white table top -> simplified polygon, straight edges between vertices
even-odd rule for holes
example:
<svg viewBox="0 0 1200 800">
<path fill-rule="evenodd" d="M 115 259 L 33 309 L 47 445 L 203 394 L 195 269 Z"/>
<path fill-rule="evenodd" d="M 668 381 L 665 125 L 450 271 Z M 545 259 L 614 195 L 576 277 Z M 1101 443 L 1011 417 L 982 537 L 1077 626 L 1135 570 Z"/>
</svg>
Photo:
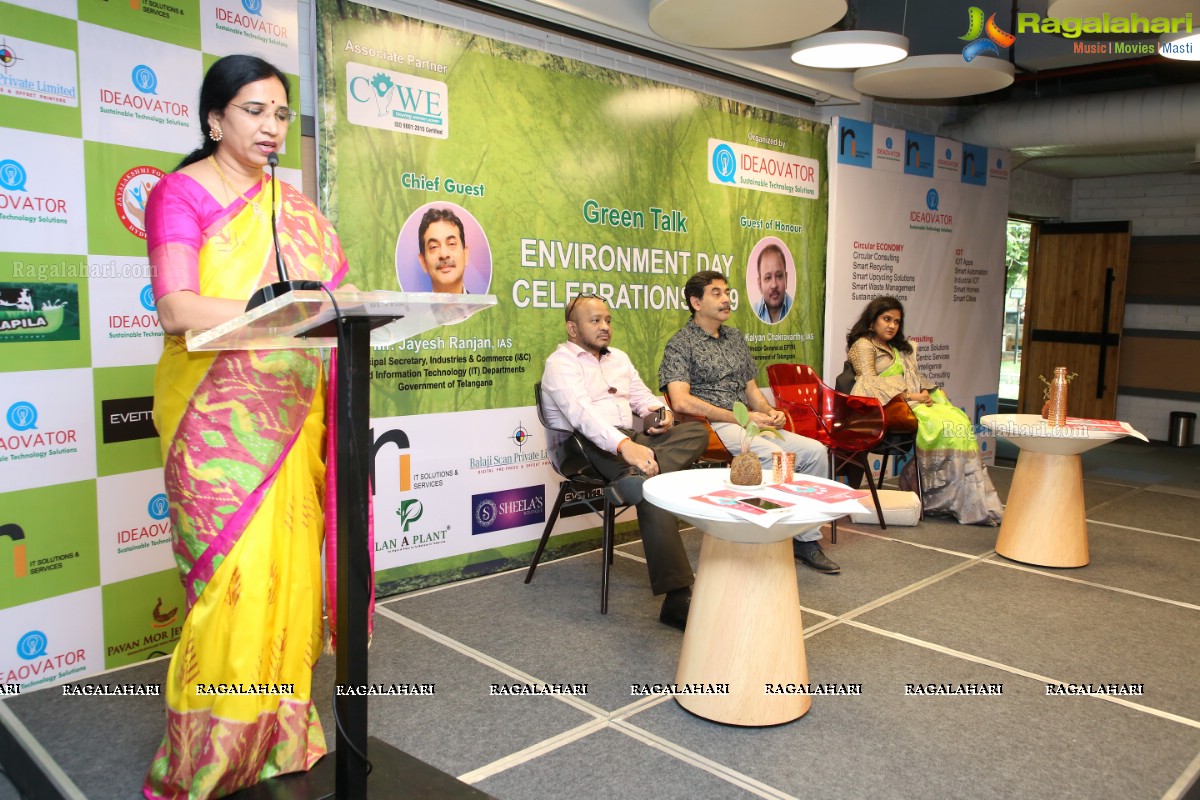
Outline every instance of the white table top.
<svg viewBox="0 0 1200 800">
<path fill-rule="evenodd" d="M 1123 432 L 1095 428 L 1082 425 L 1052 426 L 1038 414 L 996 414 L 982 417 L 979 423 L 998 436 L 1008 440 L 1022 449 L 1040 453 L 1058 455 L 1077 455 L 1123 437 L 1132 435 L 1146 440 L 1143 436 L 1124 423 L 1116 423 L 1125 427 Z"/>
<path fill-rule="evenodd" d="M 744 543 L 769 543 L 789 538 L 800 532 L 844 515 L 846 511 L 813 512 L 807 508 L 777 515 L 769 526 L 764 527 L 749 521 L 735 518 L 719 507 L 696 501 L 690 498 L 717 490 L 731 488 L 726 484 L 730 470 L 701 468 L 661 474 L 646 481 L 643 488 L 645 498 L 656 505 L 695 525 L 707 533 L 725 540 Z M 825 479 L 803 476 L 807 480 L 845 489 L 845 485 Z M 731 487 L 753 493 L 758 487 Z"/>
</svg>

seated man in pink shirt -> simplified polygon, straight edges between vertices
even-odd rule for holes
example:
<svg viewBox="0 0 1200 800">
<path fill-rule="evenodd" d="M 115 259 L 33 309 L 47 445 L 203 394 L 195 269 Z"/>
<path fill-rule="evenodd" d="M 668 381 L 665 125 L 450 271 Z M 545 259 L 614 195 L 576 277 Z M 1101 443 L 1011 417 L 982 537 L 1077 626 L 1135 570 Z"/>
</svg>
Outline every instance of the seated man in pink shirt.
<svg viewBox="0 0 1200 800">
<path fill-rule="evenodd" d="M 573 298 L 566 308 L 567 340 L 546 359 L 542 390 L 547 421 L 554 427 L 574 429 L 581 433 L 591 461 L 607 480 L 613 481 L 610 501 L 636 504 L 653 594 L 666 594 L 659 617 L 663 623 L 682 630 L 686 623 L 694 575 L 680 539 L 676 517 L 643 499 L 641 484 L 650 476 L 685 468 L 694 463 L 707 447 L 708 433 L 704 425 L 690 421 L 676 425 L 670 411 L 644 384 L 625 352 L 610 348 L 612 319 L 605 301 L 587 293 Z M 632 430 L 633 414 L 644 416 L 661 411 L 664 419 L 641 433 Z"/>
</svg>

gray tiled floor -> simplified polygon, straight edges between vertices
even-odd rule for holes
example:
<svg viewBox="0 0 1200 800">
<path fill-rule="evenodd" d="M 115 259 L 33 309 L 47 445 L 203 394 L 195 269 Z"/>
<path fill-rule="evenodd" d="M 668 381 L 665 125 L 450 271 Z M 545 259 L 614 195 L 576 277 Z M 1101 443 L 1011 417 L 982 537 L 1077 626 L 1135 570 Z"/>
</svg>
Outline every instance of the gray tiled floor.
<svg viewBox="0 0 1200 800">
<path fill-rule="evenodd" d="M 1200 539 L 1200 498 L 1181 496 L 1167 492 L 1144 489 L 1133 494 L 1116 499 L 1098 508 L 1089 507 L 1089 518 L 1103 522 L 1170 533 L 1194 539 Z"/>
<path fill-rule="evenodd" d="M 1195 658 L 1199 610 L 1062 581 L 1032 572 L 984 562 L 856 618 L 860 622 L 1064 682 L 1145 683 L 1147 695 L 1136 702 L 1200 721 L 1200 698 L 1192 688 L 1200 684 L 1200 660 Z"/>
<path fill-rule="evenodd" d="M 653 797 L 657 800 L 743 800 L 757 795 L 610 728 L 601 730 L 541 757 L 524 763 L 479 783 L 478 787 L 494 796 L 514 800 L 559 800 L 563 798 L 592 797 L 622 798 Z"/>
<path fill-rule="evenodd" d="M 1200 578 L 1197 574 L 1195 556 L 1197 540 L 1131 530 L 1092 522 L 1087 526 L 1090 562 L 1084 569 L 1027 568 L 1066 579 L 1086 582 L 1200 606 Z M 1006 564 L 1014 563 L 994 554 L 989 560 Z"/>
<path fill-rule="evenodd" d="M 372 681 L 436 683 L 435 697 L 372 700 L 372 733 L 500 798 L 900 798 L 1176 798 L 1200 768 L 1200 579 L 1200 540 L 1191 527 L 1200 509 L 1200 473 L 1176 451 L 1117 442 L 1084 458 L 1092 563 L 1077 570 L 1050 570 L 1014 564 L 993 554 L 996 530 L 931 518 L 912 528 L 842 524 L 837 545 L 826 545 L 844 573 L 829 577 L 797 565 L 810 681 L 863 684 L 861 697 L 815 697 L 811 711 L 795 722 L 771 728 L 737 728 L 708 722 L 685 711 L 674 701 L 633 697 L 630 684 L 673 681 L 681 636 L 657 622 L 658 601 L 648 590 L 640 543 L 623 544 L 613 566 L 609 614 L 599 615 L 599 552 L 542 565 L 529 586 L 518 571 L 382 602 L 370 662 Z M 161 732 L 161 705 L 98 701 L 85 711 L 46 691 L 5 703 L 89 798 L 133 797 Z M 527 680 L 588 685 L 586 697 L 493 697 L 490 685 Z M 1045 681 L 1144 684 L 1144 695 L 1113 698 L 1047 695 Z M 904 692 L 907 684 L 1003 684 L 999 696 L 918 696 Z M 330 742 L 332 659 L 322 659 L 313 680 Z M 129 669 L 122 680 L 160 680 L 165 661 Z M 1006 496 L 1013 470 L 1002 464 L 991 471 L 1001 497 Z M 701 535 L 687 530 L 684 545 L 695 563 Z"/>
<path fill-rule="evenodd" d="M 734 729 L 710 724 L 665 703 L 631 718 L 633 724 L 794 796 L 808 798 L 1031 798 L 1159 797 L 1200 747 L 1200 731 L 1092 698 L 1047 698 L 1041 682 L 843 625 L 820 632 L 806 641 L 811 681 L 846 681 L 864 684 L 862 697 L 817 697 L 808 715 L 790 725 L 766 729 Z M 906 683 L 1001 683 L 1003 695 L 958 697 L 904 695 Z M 1115 752 L 1140 768 L 1120 774 L 1095 767 Z"/>
</svg>

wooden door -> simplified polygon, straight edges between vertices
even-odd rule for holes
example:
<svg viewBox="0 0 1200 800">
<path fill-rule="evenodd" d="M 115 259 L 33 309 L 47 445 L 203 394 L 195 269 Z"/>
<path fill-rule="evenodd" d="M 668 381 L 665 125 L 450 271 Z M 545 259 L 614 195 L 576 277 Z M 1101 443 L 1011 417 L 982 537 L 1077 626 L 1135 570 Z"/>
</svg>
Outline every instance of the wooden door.
<svg viewBox="0 0 1200 800">
<path fill-rule="evenodd" d="M 1128 221 L 1115 222 L 1039 224 L 1032 227 L 1025 313 L 1019 406 L 1022 413 L 1040 413 L 1044 400 L 1044 385 L 1039 376 L 1051 379 L 1055 366 L 1067 366 L 1068 374 L 1077 373 L 1069 388 L 1068 412 L 1070 416 L 1105 419 L 1115 419 L 1119 360 L 1130 237 Z"/>
</svg>

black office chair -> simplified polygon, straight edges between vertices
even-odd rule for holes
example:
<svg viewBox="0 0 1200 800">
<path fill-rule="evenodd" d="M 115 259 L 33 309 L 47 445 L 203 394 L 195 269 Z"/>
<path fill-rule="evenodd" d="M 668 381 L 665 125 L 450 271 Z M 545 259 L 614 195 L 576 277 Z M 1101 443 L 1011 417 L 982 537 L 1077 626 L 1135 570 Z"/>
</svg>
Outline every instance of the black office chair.
<svg viewBox="0 0 1200 800">
<path fill-rule="evenodd" d="M 547 449 L 553 468 L 561 478 L 558 493 L 524 581 L 530 583 L 560 513 L 565 508 L 585 506 L 600 516 L 603 522 L 603 558 L 601 614 L 607 613 L 610 568 L 614 555 L 616 517 L 628 509 L 629 505 L 618 505 L 609 500 L 606 491 L 610 483 L 593 465 L 577 431 L 551 427 L 545 416 L 540 381 L 534 385 L 535 402 L 539 419 L 546 433 Z"/>
<path fill-rule="evenodd" d="M 883 405 L 886 433 L 874 450 L 881 456 L 879 471 L 881 487 L 885 476 L 889 457 L 894 456 L 898 459 L 906 457 L 911 453 L 913 458 L 918 499 L 921 507 L 920 519 L 923 519 L 923 491 L 921 483 L 920 464 L 915 452 L 918 422 L 915 415 L 901 394 L 899 394 Z M 844 369 L 834 382 L 837 391 L 849 394 L 856 380 L 856 374 L 851 363 L 847 359 L 844 363 Z"/>
</svg>

